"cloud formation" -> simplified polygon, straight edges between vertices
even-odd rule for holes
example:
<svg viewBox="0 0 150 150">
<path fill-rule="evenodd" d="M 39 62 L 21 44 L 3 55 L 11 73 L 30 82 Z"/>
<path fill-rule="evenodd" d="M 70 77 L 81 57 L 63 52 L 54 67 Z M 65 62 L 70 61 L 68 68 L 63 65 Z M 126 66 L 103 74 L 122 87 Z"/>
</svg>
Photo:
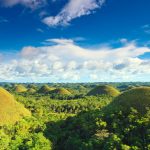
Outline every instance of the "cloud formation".
<svg viewBox="0 0 150 150">
<path fill-rule="evenodd" d="M 52 27 L 53 26 L 64 26 L 69 25 L 72 20 L 76 18 L 78 18 L 82 16 L 88 15 L 92 13 L 97 9 L 102 7 L 106 0 L 69 0 L 68 2 L 56 16 L 47 16 L 48 13 L 47 13 L 46 9 L 41 10 L 40 14 L 38 15 L 42 18 L 42 22 L 47 25 Z M 46 6 L 45 9 L 48 5 L 48 0 L 1 0 L 0 3 L 2 6 L 7 7 L 12 7 L 19 4 L 20 5 L 24 6 L 33 10 L 43 7 L 44 8 L 43 6 Z M 51 0 L 49 1 L 53 2 L 53 6 L 51 3 L 49 10 L 52 8 L 56 1 L 57 0 Z M 45 17 L 46 16 L 48 17 Z"/>
<path fill-rule="evenodd" d="M 11 7 L 15 5 L 20 4 L 29 8 L 34 9 L 35 9 L 42 6 L 46 4 L 46 0 L 1 0 L 1 2 L 3 5 L 3 6 L 7 7 Z"/>
<path fill-rule="evenodd" d="M 78 18 L 82 16 L 91 14 L 95 9 L 100 8 L 104 4 L 105 0 L 69 0 L 69 1 L 63 9 L 55 16 L 50 16 L 43 19 L 43 22 L 49 26 L 57 26 L 61 25 L 65 26 L 69 24 L 71 20 L 76 19 L 74 18 Z"/>
<path fill-rule="evenodd" d="M 150 52 L 150 48 L 146 47 L 138 47 L 135 42 L 128 42 L 123 46 L 119 48 L 107 48 L 109 47 L 103 48 L 99 47 L 98 49 L 89 49 L 81 47 L 75 44 L 73 40 L 61 39 L 50 39 L 46 41 L 53 42 L 50 46 L 45 46 L 37 47 L 29 46 L 25 47 L 17 54 L 15 58 L 13 58 L 6 62 L 1 61 L 0 66 L 1 67 L 0 74 L 0 79 L 3 81 L 9 80 L 10 81 L 15 81 L 46 82 L 68 82 L 83 81 L 81 82 L 88 81 L 130 81 L 144 81 L 149 79 L 150 71 L 150 60 L 145 60 L 138 58 L 145 53 Z"/>
</svg>

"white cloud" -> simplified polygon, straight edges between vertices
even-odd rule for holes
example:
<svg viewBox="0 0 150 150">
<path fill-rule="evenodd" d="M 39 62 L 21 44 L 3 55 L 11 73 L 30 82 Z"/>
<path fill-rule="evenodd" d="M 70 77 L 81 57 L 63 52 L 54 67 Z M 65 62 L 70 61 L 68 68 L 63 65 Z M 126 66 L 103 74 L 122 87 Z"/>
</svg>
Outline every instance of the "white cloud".
<svg viewBox="0 0 150 150">
<path fill-rule="evenodd" d="M 88 15 L 94 13 L 95 10 L 102 7 L 106 0 L 69 0 L 68 2 L 56 16 L 48 16 L 49 12 L 47 12 L 47 9 L 42 9 L 40 13 L 39 14 L 40 19 L 43 18 L 45 18 L 41 20 L 43 21 L 42 22 L 49 26 L 65 26 L 69 24 L 73 19 L 78 18 L 82 16 Z M 43 6 L 48 6 L 48 0 L 0 0 L 0 4 L 5 7 L 12 7 L 19 4 L 20 5 L 24 6 L 33 10 L 39 8 L 43 7 L 44 8 Z M 51 2 L 55 2 L 57 0 L 51 0 Z M 48 7 L 54 7 L 52 6 L 56 3 L 53 3 L 53 5 Z"/>
<path fill-rule="evenodd" d="M 96 74 L 92 74 L 94 73 L 90 74 L 90 76 L 91 80 L 95 80 L 93 81 L 98 80 L 98 75 Z"/>
<path fill-rule="evenodd" d="M 123 38 L 119 40 L 122 44 L 124 44 L 128 43 L 128 40 L 125 38 Z"/>
<path fill-rule="evenodd" d="M 54 16 L 50 16 L 43 19 L 43 22 L 49 26 L 68 25 L 70 22 L 70 21 L 74 19 L 82 16 L 91 14 L 93 11 L 94 10 L 101 7 L 104 4 L 105 0 L 69 0 L 69 1 L 66 5 L 61 11 L 61 12 L 57 14 L 59 15 Z"/>
<path fill-rule="evenodd" d="M 75 42 L 71 39 L 47 39 L 46 42 L 51 42 L 64 45 L 69 44 L 73 44 Z"/>
<path fill-rule="evenodd" d="M 1 0 L 1 2 L 3 5 L 3 6 L 7 7 L 11 7 L 15 5 L 20 4 L 32 9 L 35 9 L 42 6 L 46 4 L 46 0 Z"/>
<path fill-rule="evenodd" d="M 138 47 L 135 42 L 128 42 L 123 46 L 119 48 L 109 48 L 109 47 L 93 49 L 89 49 L 81 47 L 75 44 L 73 40 L 61 39 L 49 39 L 50 42 L 55 42 L 55 44 L 49 46 L 33 47 L 32 46 L 24 47 L 19 54 L 16 54 L 16 57 L 8 62 L 4 62 L 3 59 L 0 62 L 0 68 L 1 66 L 0 75 L 0 79 L 3 81 L 7 80 L 16 81 L 32 81 L 39 82 L 43 81 L 48 82 L 56 82 L 71 81 L 69 82 L 78 81 L 132 81 L 141 80 L 139 81 L 149 80 L 150 70 L 150 60 L 143 60 L 138 57 L 142 55 L 147 52 L 150 52 L 150 48 L 146 47 Z"/>
</svg>

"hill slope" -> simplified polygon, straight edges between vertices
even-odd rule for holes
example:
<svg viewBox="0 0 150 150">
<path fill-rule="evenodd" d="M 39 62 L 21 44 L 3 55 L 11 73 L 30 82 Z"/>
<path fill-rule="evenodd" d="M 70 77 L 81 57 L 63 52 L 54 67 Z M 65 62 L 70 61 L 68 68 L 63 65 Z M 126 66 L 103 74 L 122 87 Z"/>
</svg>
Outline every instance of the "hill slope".
<svg viewBox="0 0 150 150">
<path fill-rule="evenodd" d="M 27 88 L 22 85 L 16 85 L 15 88 L 15 92 L 22 93 L 22 92 L 26 92 L 27 90 Z"/>
<path fill-rule="evenodd" d="M 16 122 L 17 121 L 20 119 L 22 118 L 20 117 L 26 116 L 30 116 L 30 112 L 26 109 L 25 110 L 24 106 L 14 100 L 14 98 L 9 92 L 4 89 L 0 87 L 0 125 L 2 125 Z"/>
<path fill-rule="evenodd" d="M 33 88 L 29 88 L 27 91 L 27 93 L 35 93 L 37 91 Z"/>
<path fill-rule="evenodd" d="M 142 113 L 146 112 L 146 107 L 150 107 L 150 87 L 136 87 L 138 88 L 134 88 L 125 92 L 118 96 L 114 102 L 118 107 L 118 108 L 121 107 L 120 109 L 122 109 L 126 111 L 128 108 L 132 107 L 136 109 L 140 112 Z"/>
</svg>

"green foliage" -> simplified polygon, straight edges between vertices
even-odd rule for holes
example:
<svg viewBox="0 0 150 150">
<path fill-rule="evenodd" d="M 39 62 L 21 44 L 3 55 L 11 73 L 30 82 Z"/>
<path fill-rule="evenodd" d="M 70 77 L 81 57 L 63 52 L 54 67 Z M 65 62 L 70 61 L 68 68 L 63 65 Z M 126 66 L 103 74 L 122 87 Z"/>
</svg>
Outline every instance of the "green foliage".
<svg viewBox="0 0 150 150">
<path fill-rule="evenodd" d="M 23 119 L 15 124 L 14 126 L 5 126 L 1 127 L 0 132 L 0 149 L 4 149 L 4 150 L 8 149 L 15 150 L 19 149 L 28 150 L 28 149 L 35 150 L 51 150 L 52 148 L 52 144 L 48 139 L 47 140 L 43 134 L 43 132 L 45 128 L 44 124 L 43 124 L 34 118 L 25 118 L 27 119 Z"/>
<path fill-rule="evenodd" d="M 75 150 L 85 149 L 100 150 L 98 149 L 107 150 L 112 150 L 116 149 L 125 150 L 129 149 L 146 150 L 148 149 L 150 141 L 150 117 L 149 115 L 150 111 L 146 112 L 148 113 L 142 117 L 139 114 L 136 109 L 132 109 L 126 114 L 122 114 L 122 112 L 118 111 L 108 114 L 107 112 L 106 114 L 101 111 L 95 110 L 97 111 L 84 112 L 83 114 L 83 112 L 74 117 L 70 118 L 69 118 L 63 122 L 60 122 L 52 124 L 48 124 L 47 131 L 47 133 L 53 131 L 55 129 L 52 127 L 57 127 L 60 132 L 58 133 L 55 132 L 54 134 L 57 134 L 57 139 L 54 139 L 50 136 L 49 138 L 55 140 L 53 141 L 55 145 L 55 149 L 69 150 L 72 146 Z M 75 148 L 73 147 L 75 144 Z"/>
<path fill-rule="evenodd" d="M 91 110 L 100 109 L 106 105 L 111 102 L 112 98 L 108 96 L 95 96 L 85 97 L 81 99 L 67 100 L 53 100 L 49 97 L 47 96 L 37 97 L 37 98 L 30 96 L 30 97 L 27 101 L 27 98 L 20 95 L 16 95 L 16 99 L 25 105 L 25 107 L 29 109 L 32 113 L 33 115 L 40 112 L 41 109 L 42 113 L 43 114 L 47 114 L 48 112 L 59 113 L 69 113 L 73 114 L 78 113 L 82 111 L 87 111 Z"/>
</svg>

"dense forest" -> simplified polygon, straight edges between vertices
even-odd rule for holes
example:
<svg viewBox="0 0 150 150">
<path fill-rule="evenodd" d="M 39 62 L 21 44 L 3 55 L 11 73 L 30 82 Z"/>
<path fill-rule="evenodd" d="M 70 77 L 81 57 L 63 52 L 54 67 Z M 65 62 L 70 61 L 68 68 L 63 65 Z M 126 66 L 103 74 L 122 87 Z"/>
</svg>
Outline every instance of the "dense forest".
<svg viewBox="0 0 150 150">
<path fill-rule="evenodd" d="M 0 150 L 76 150 L 150 150 L 150 83 L 87 83 L 49 84 L 51 83 L 43 84 L 27 84 L 1 83 L 0 94 Z"/>
</svg>

